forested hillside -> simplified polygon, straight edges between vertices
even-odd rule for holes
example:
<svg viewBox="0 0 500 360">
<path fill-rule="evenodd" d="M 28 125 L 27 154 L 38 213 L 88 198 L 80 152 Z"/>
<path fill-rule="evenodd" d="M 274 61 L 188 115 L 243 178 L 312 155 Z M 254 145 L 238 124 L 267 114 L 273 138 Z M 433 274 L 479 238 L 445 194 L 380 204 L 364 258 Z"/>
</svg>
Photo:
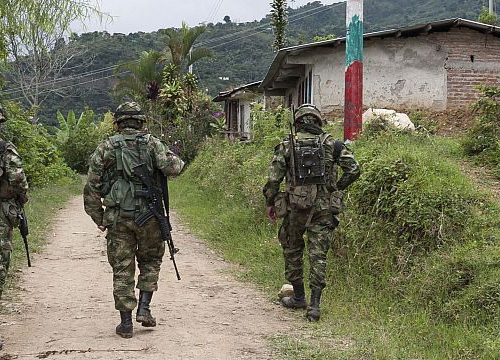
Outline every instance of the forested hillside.
<svg viewBox="0 0 500 360">
<path fill-rule="evenodd" d="M 151 33 L 111 34 L 104 32 L 94 32 L 74 36 L 70 42 L 86 47 L 88 51 L 82 56 L 92 60 L 85 70 L 78 66 L 63 74 L 70 79 L 60 82 L 59 87 L 64 89 L 51 97 L 41 106 L 40 115 L 42 122 L 55 125 L 55 115 L 58 108 L 64 113 L 71 109 L 80 112 L 86 105 L 99 113 L 115 107 L 118 100 L 113 98 L 112 89 L 117 77 L 116 65 L 137 59 L 139 53 L 145 50 L 163 50 L 167 44 L 166 36 L 156 32 Z M 268 16 L 258 21 L 244 23 L 220 22 L 215 24 L 209 23 L 197 46 L 204 46 L 213 50 L 214 57 L 197 62 L 194 70 L 200 80 L 200 85 L 212 96 L 225 89 L 262 79 L 274 55 L 271 45 L 273 38 Z M 365 28 L 366 32 L 455 17 L 460 17 L 476 20 L 483 6 L 487 5 L 485 0 L 452 0 L 444 2 L 437 0 L 410 2 L 403 0 L 364 0 Z M 311 42 L 315 36 L 335 35 L 345 36 L 345 2 L 324 6 L 318 0 L 300 8 L 289 10 L 288 45 Z M 75 64 L 82 61 L 82 57 L 78 57 L 71 61 Z"/>
</svg>

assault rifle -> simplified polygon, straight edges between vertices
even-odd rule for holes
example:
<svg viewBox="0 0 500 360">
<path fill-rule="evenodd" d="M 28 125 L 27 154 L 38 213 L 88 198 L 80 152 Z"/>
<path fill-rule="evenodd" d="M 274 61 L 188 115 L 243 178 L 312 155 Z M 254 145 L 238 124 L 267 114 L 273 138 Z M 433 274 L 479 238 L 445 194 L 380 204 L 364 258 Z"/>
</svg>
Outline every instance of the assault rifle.
<svg viewBox="0 0 500 360">
<path fill-rule="evenodd" d="M 24 208 L 19 216 L 19 220 L 20 220 L 18 227 L 20 231 L 21 236 L 22 236 L 26 252 L 28 267 L 31 267 L 29 248 L 27 238 L 28 234 L 29 236 L 29 231 L 28 224 Z"/>
<path fill-rule="evenodd" d="M 171 235 L 172 228 L 169 219 L 168 186 L 166 178 L 162 173 L 161 176 L 161 182 L 162 190 L 156 188 L 153 184 L 146 165 L 142 164 L 133 168 L 133 172 L 141 181 L 146 188 L 145 190 L 136 190 L 136 195 L 146 199 L 148 206 L 148 210 L 136 217 L 135 222 L 139 227 L 143 226 L 148 220 L 154 217 L 158 220 L 162 240 L 167 243 L 170 255 L 170 259 L 173 263 L 176 274 L 178 280 L 181 280 L 174 256 L 180 250 L 175 247 Z M 164 209 L 162 205 L 162 196 L 167 214 L 165 217 Z"/>
<path fill-rule="evenodd" d="M 295 114 L 295 109 L 293 103 L 291 106 L 291 116 L 290 125 L 289 144 L 290 160 L 291 174 L 292 176 L 291 183 L 294 188 L 296 185 L 296 167 L 295 150 L 295 136 L 294 132 Z"/>
</svg>

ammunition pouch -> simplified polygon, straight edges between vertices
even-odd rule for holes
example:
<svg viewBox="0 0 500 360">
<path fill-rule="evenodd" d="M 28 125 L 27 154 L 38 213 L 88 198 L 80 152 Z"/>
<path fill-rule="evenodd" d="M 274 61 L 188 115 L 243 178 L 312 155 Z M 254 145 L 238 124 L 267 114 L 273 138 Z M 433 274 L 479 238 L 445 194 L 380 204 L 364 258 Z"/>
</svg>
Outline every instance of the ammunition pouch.
<svg viewBox="0 0 500 360">
<path fill-rule="evenodd" d="M 339 190 L 335 191 L 333 191 L 330 196 L 330 208 L 333 214 L 336 215 L 340 214 L 343 210 L 343 192 Z"/>
<path fill-rule="evenodd" d="M 109 192 L 104 199 L 103 205 L 108 208 L 113 208 L 117 216 L 123 218 L 135 218 L 138 213 L 144 211 L 146 208 L 146 201 L 143 197 L 138 196 L 138 192 L 143 191 L 142 184 L 137 184 L 131 181 L 126 180 L 122 178 L 118 178 L 113 184 Z"/>
<path fill-rule="evenodd" d="M 274 204 L 276 213 L 277 218 L 284 218 L 288 211 L 288 194 L 285 192 L 279 192 L 276 196 L 274 200 Z"/>
<path fill-rule="evenodd" d="M 11 199 L 16 198 L 18 194 L 16 192 L 13 186 L 9 184 L 8 180 L 6 179 L 6 175 L 4 175 L 0 180 L 0 198 L 5 199 Z"/>
<path fill-rule="evenodd" d="M 311 208 L 314 206 L 317 194 L 317 185 L 304 185 L 302 186 L 298 186 L 292 187 L 288 190 L 289 198 L 289 204 L 291 208 L 302 210 Z"/>
<path fill-rule="evenodd" d="M 9 225 L 13 228 L 17 227 L 19 224 L 20 219 L 19 216 L 20 215 L 22 211 L 19 205 L 15 199 L 1 199 L 1 205 L 3 214 Z"/>
</svg>

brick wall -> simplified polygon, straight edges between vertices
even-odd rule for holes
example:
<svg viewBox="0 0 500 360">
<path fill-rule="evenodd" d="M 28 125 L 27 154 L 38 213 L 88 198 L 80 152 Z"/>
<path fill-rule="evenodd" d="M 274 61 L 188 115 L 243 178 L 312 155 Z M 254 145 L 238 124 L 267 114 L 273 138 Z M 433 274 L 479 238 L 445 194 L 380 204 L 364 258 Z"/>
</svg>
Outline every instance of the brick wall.
<svg viewBox="0 0 500 360">
<path fill-rule="evenodd" d="M 476 85 L 485 84 L 500 86 L 500 38 L 494 36 L 490 34 L 485 34 L 471 29 L 456 27 L 447 32 L 437 32 L 429 34 L 429 40 L 435 43 L 441 51 L 446 51 L 447 55 L 445 66 L 447 70 L 447 108 L 454 108 L 468 106 L 473 100 L 477 99 L 479 94 L 475 87 Z"/>
</svg>

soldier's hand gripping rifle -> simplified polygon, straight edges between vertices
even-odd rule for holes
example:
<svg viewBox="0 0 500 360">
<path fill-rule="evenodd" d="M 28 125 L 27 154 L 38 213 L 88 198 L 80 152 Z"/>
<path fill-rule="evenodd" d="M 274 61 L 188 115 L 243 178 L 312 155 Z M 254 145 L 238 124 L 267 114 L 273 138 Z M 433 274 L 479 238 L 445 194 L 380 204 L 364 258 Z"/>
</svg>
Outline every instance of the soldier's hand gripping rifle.
<svg viewBox="0 0 500 360">
<path fill-rule="evenodd" d="M 19 216 L 19 223 L 18 227 L 20 231 L 21 236 L 22 236 L 26 252 L 28 267 L 31 267 L 31 265 L 29 249 L 27 237 L 29 235 L 29 231 L 28 224 L 25 212 L 24 208 Z"/>
<path fill-rule="evenodd" d="M 145 198 L 148 204 L 148 210 L 139 215 L 135 220 L 136 224 L 141 227 L 151 218 L 154 217 L 158 220 L 162 240 L 166 242 L 170 253 L 170 260 L 172 260 L 178 281 L 181 280 L 180 275 L 175 260 L 175 255 L 180 249 L 175 248 L 171 234 L 171 226 L 168 215 L 168 188 L 166 183 L 166 179 L 162 173 L 162 187 L 161 191 L 154 186 L 150 176 L 146 165 L 143 164 L 133 168 L 133 174 L 139 178 L 145 187 L 145 191 L 140 190 L 136 190 L 136 194 Z M 164 213 L 162 203 L 162 197 L 167 211 L 167 217 Z"/>
</svg>

